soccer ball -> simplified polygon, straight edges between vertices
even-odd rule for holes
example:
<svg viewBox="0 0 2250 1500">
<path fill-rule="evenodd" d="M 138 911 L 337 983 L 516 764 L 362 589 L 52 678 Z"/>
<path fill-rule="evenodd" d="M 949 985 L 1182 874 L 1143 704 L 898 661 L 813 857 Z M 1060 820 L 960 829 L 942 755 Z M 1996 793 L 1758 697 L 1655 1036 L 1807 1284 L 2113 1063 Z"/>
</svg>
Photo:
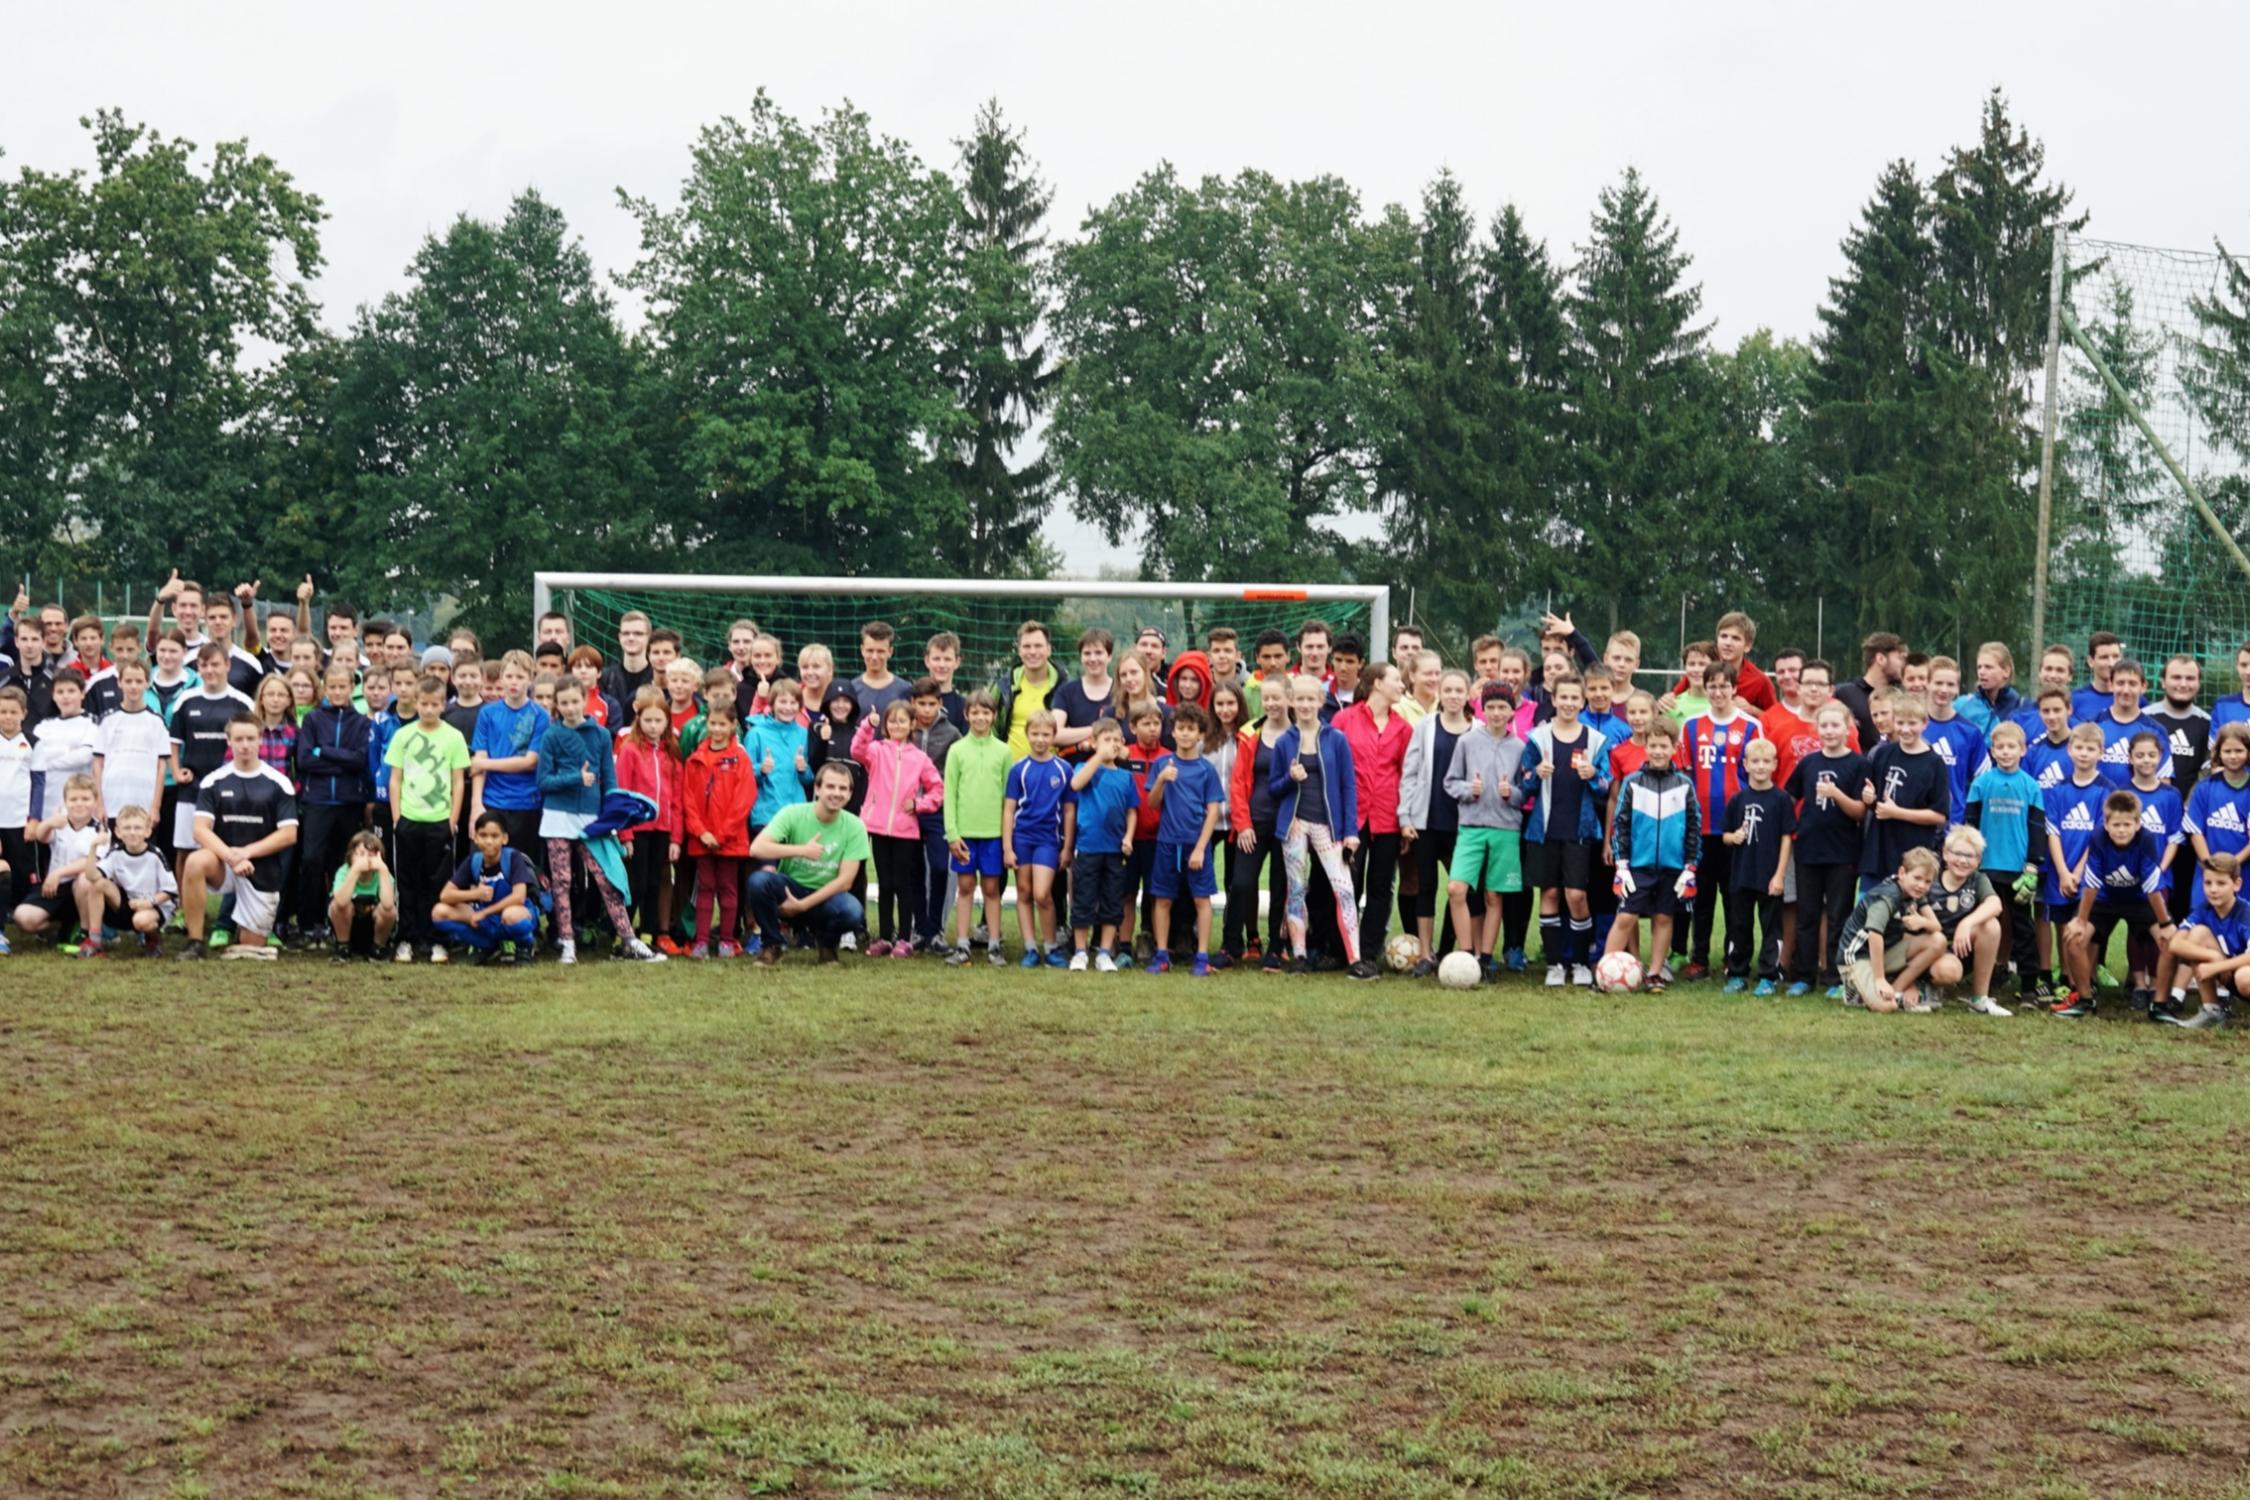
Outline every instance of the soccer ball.
<svg viewBox="0 0 2250 1500">
<path fill-rule="evenodd" d="M 1423 948 L 1417 935 L 1409 933 L 1399 933 L 1390 938 L 1384 947 L 1384 958 L 1389 968 L 1395 971 L 1404 972 L 1411 969 L 1423 956 Z"/>
<path fill-rule="evenodd" d="M 1441 987 L 1453 989 L 1469 989 L 1477 987 L 1482 977 L 1482 969 L 1475 955 L 1464 951 L 1456 951 L 1445 956 L 1438 966 L 1437 977 Z"/>
<path fill-rule="evenodd" d="M 1604 956 L 1596 966 L 1595 975 L 1598 988 L 1607 993 L 1626 993 L 1638 990 L 1644 979 L 1643 967 L 1634 954 L 1621 950 Z"/>
</svg>

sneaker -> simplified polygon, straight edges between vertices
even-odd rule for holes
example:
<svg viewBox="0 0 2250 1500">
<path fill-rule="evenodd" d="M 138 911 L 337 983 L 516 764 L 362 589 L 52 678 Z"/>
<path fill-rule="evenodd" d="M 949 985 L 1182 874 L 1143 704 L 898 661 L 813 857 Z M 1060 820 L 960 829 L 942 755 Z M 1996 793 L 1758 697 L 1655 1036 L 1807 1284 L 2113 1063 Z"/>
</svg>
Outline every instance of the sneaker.
<svg viewBox="0 0 2250 1500">
<path fill-rule="evenodd" d="M 2135 988 L 2130 992 L 2129 1002 L 2134 1012 L 2145 1014 L 2150 1010 L 2155 998 L 2153 990 L 2146 988 Z"/>
<path fill-rule="evenodd" d="M 1547 968 L 1544 983 L 1545 987 L 1564 987 L 1568 980 L 1568 976 L 1564 965 L 1558 964 L 1552 964 Z"/>
<path fill-rule="evenodd" d="M 836 946 L 843 951 L 858 951 L 858 936 L 856 932 L 845 932 Z"/>
<path fill-rule="evenodd" d="M 351 955 L 347 946 L 339 943 L 331 946 L 329 961 L 332 965 L 340 966 L 349 964 L 351 960 Z"/>
<path fill-rule="evenodd" d="M 1483 984 L 1496 984 L 1504 971 L 1500 959 L 1487 954 L 1480 965 L 1479 982 Z"/>
<path fill-rule="evenodd" d="M 777 943 L 762 944 L 752 957 L 762 967 L 770 968 L 778 966 L 783 958 L 785 944 Z"/>
<path fill-rule="evenodd" d="M 2184 997 L 2176 995 L 2152 1003 L 2147 1012 L 2148 1018 L 2151 1022 L 2162 1022 L 2169 1018 L 2176 1021 L 2188 1018 L 2189 1014 Z"/>
<path fill-rule="evenodd" d="M 1063 969 L 1071 962 L 1072 956 L 1058 943 L 1046 951 L 1045 963 L 1048 968 Z"/>
<path fill-rule="evenodd" d="M 1004 967 L 1008 966 L 1003 944 L 996 942 L 989 946 L 987 953 L 988 961 L 992 967 Z"/>
<path fill-rule="evenodd" d="M 574 938 L 559 941 L 558 962 L 565 966 L 576 965 L 576 946 Z"/>
<path fill-rule="evenodd" d="M 2228 1014 L 2223 1007 L 2203 1006 L 2192 1016 L 2182 1019 L 2166 1016 L 2158 1018 L 2164 1023 L 2183 1029 L 2218 1029 L 2228 1025 Z"/>
<path fill-rule="evenodd" d="M 1082 949 L 1070 955 L 1067 961 L 1067 968 L 1069 972 L 1086 972 L 1090 969 L 1091 958 L 1086 950 Z"/>
<path fill-rule="evenodd" d="M 912 944 L 903 940 L 894 942 L 890 956 L 895 959 L 908 959 L 914 957 L 916 950 Z"/>
<path fill-rule="evenodd" d="M 1902 999 L 1898 1007 L 1901 1013 L 1924 1015 L 1938 1013 L 1941 1007 L 1934 996 L 1925 992 L 1918 992 L 1912 1001 Z"/>
<path fill-rule="evenodd" d="M 413 953 L 411 944 L 403 941 L 397 944 L 393 956 L 393 962 L 397 964 L 411 964 L 413 960 Z"/>
<path fill-rule="evenodd" d="M 980 948 L 989 946 L 989 937 L 986 926 L 982 921 L 978 921 L 972 927 L 968 941 L 971 946 Z"/>
<path fill-rule="evenodd" d="M 1743 993 L 1748 988 L 1747 981 L 1740 977 L 1728 977 L 1722 985 L 1722 993 L 1729 994 Z"/>
<path fill-rule="evenodd" d="M 161 934 L 151 933 L 143 936 L 143 954 L 149 958 L 161 957 L 163 950 Z M 4 938 L 0 938 L 0 956 L 4 956 L 9 952 Z"/>
<path fill-rule="evenodd" d="M 1837 1002 L 1843 1002 L 1846 998 L 1845 987 L 1839 984 L 1830 987 L 1825 993 L 1825 998 L 1830 1001 Z"/>
<path fill-rule="evenodd" d="M 2115 989 L 2120 987 L 2115 977 L 2103 966 L 2097 966 L 2095 977 L 2095 987 L 2097 991 L 2104 988 Z"/>
<path fill-rule="evenodd" d="M 1972 1012 L 1988 1016 L 2004 1018 L 2009 1016 L 2013 1013 L 1989 996 L 1976 996 L 1966 1003 Z"/>
<path fill-rule="evenodd" d="M 664 963 L 667 957 L 635 937 L 626 943 L 614 956 L 641 963 Z M 721 943 L 722 956 L 727 957 L 739 956 L 740 948 L 730 943 Z"/>
<path fill-rule="evenodd" d="M 962 966 L 970 962 L 973 955 L 969 943 L 965 941 L 948 952 L 945 961 L 950 966 Z"/>
<path fill-rule="evenodd" d="M 1669 963 L 1665 962 L 1658 965 L 1656 976 L 1663 984 L 1668 985 L 1676 983 L 1676 977 Z"/>
<path fill-rule="evenodd" d="M 1264 973 L 1272 974 L 1283 972 L 1286 962 L 1285 957 L 1279 950 L 1266 952 L 1261 959 L 1261 968 Z"/>
<path fill-rule="evenodd" d="M 1284 972 L 1288 975 L 1294 977 L 1302 977 L 1312 972 L 1312 967 L 1308 958 L 1304 956 L 1296 956 L 1289 959 L 1284 967 Z"/>
<path fill-rule="evenodd" d="M 1646 978 L 1643 985 L 1643 992 L 1651 994 L 1660 994 L 1666 991 L 1671 981 L 1668 971 L 1661 971 L 1657 974 Z"/>
<path fill-rule="evenodd" d="M 1219 955 L 1197 954 L 1193 959 L 1191 965 L 1191 975 L 1198 978 L 1209 977 L 1213 970 L 1213 957 L 1224 957 L 1223 953 Z"/>
<path fill-rule="evenodd" d="M 1570 967 L 1570 982 L 1572 986 L 1590 988 L 1594 986 L 1594 971 L 1589 965 L 1575 964 Z"/>
<path fill-rule="evenodd" d="M 2036 976 L 2029 995 L 2041 1009 L 2050 1009 L 2058 998 L 2047 974 L 2042 973 Z"/>
<path fill-rule="evenodd" d="M 1769 979 L 1758 981 L 1751 993 L 1756 997 L 1769 998 L 1776 996 L 1779 992 L 1779 988 L 1775 982 Z"/>
<path fill-rule="evenodd" d="M 893 945 L 890 941 L 878 938 L 867 946 L 866 956 L 872 958 L 889 957 Z"/>
<path fill-rule="evenodd" d="M 1509 948 L 1504 951 L 1503 961 L 1504 966 L 1508 973 L 1519 974 L 1527 972 L 1528 960 L 1525 951 L 1520 948 Z"/>
<path fill-rule="evenodd" d="M 1094 958 L 1094 967 L 1097 972 L 1106 973 L 1114 973 L 1118 972 L 1119 967 L 1115 959 L 1108 949 L 1104 949 L 1097 952 Z"/>
<path fill-rule="evenodd" d="M 2068 992 L 2049 1007 L 2049 1014 L 2060 1018 L 2073 1019 L 2084 1018 L 2095 1014 L 2096 1004 L 2092 996 L 2081 996 L 2074 992 Z"/>
<path fill-rule="evenodd" d="M 1786 991 L 1786 995 L 1791 998 L 1801 998 L 1811 994 L 1812 986 L 1809 982 L 1798 981 L 1790 984 Z"/>
<path fill-rule="evenodd" d="M 221 928 L 211 931 L 204 945 L 212 949 L 222 949 L 231 945 L 233 935 L 226 929 Z"/>
<path fill-rule="evenodd" d="M 694 943 L 688 948 L 686 956 L 693 961 L 707 961 L 711 955 L 711 949 L 707 943 L 699 941 Z"/>
<path fill-rule="evenodd" d="M 1245 947 L 1241 956 L 1241 961 L 1247 964 L 1254 964 L 1260 962 L 1263 956 L 1260 943 L 1253 937 Z"/>
<path fill-rule="evenodd" d="M 79 945 L 76 956 L 83 958 L 97 958 L 103 956 L 103 943 L 97 939 L 88 939 Z"/>
<path fill-rule="evenodd" d="M 1043 966 L 1043 960 L 1037 948 L 1027 948 L 1019 962 L 1019 966 L 1026 969 L 1036 969 Z"/>
<path fill-rule="evenodd" d="M 741 956 L 741 948 L 731 940 L 721 940 L 715 946 L 716 955 L 722 959 L 733 959 Z"/>
<path fill-rule="evenodd" d="M 655 947 L 668 957 L 684 957 L 690 949 L 681 944 L 671 933 L 665 933 L 658 938 Z"/>
<path fill-rule="evenodd" d="M 449 963 L 449 954 L 447 948 L 441 944 L 432 944 L 429 955 L 429 962 L 433 965 L 443 965 Z"/>
<path fill-rule="evenodd" d="M 1435 975 L 1438 966 L 1436 960 L 1425 956 L 1414 963 L 1409 972 L 1410 977 L 1417 978 L 1428 978 Z"/>
<path fill-rule="evenodd" d="M 1347 972 L 1353 980 L 1372 981 L 1380 978 L 1381 968 L 1371 960 L 1362 958 L 1350 966 Z"/>
<path fill-rule="evenodd" d="M 0 934 L 0 958 L 12 955 L 12 948 L 4 934 Z"/>
<path fill-rule="evenodd" d="M 1709 977 L 1710 970 L 1707 964 L 1698 962 L 1690 962 L 1680 970 L 1679 977 L 1682 982 L 1696 982 Z"/>
<path fill-rule="evenodd" d="M 1164 950 L 1155 950 L 1145 965 L 1145 971 L 1153 976 L 1169 973 L 1171 966 L 1171 954 Z"/>
</svg>

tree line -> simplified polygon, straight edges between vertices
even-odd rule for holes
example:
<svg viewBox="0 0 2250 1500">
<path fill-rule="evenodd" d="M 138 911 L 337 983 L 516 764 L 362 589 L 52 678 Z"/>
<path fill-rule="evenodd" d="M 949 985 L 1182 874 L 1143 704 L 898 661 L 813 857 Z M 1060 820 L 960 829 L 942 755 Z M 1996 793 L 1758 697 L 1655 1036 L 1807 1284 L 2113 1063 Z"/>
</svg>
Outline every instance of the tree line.
<svg viewBox="0 0 2250 1500">
<path fill-rule="evenodd" d="M 2026 620 L 2052 226 L 2085 222 L 1997 90 L 1983 102 L 1978 131 L 1926 178 L 1901 160 L 1875 182 L 1806 343 L 1758 331 L 1722 349 L 1703 318 L 1693 261 L 1652 184 L 1631 168 L 1601 190 L 1580 238 L 1552 248 L 1511 204 L 1480 215 L 1465 183 L 1440 172 L 1415 206 L 1372 209 L 1339 177 L 1286 181 L 1256 170 L 1192 181 L 1161 163 L 1062 235 L 1026 140 L 990 103 L 939 168 L 848 105 L 799 120 L 766 97 L 701 131 L 673 196 L 618 195 L 640 230 L 638 257 L 614 279 L 648 311 L 633 333 L 562 214 L 528 191 L 496 223 L 465 215 L 420 245 L 399 288 L 330 329 L 307 287 L 320 271 L 324 205 L 272 157 L 231 141 L 206 153 L 107 111 L 91 119 L 92 171 L 21 170 L 0 185 L 0 520 L 12 569 L 105 580 L 312 572 L 340 594 L 377 605 L 444 592 L 471 624 L 506 634 L 526 618 L 534 568 L 1046 576 L 1057 563 L 1045 529 L 1063 506 L 1137 556 L 1146 577 L 1387 581 L 1442 636 L 1571 608 L 1588 627 L 1663 624 L 1687 601 L 1747 606 L 1773 629 L 1809 637 L 1816 600 L 1834 639 L 1877 623 L 1921 638 L 2020 639 Z M 2236 357 L 2206 382 L 2239 404 L 2250 352 L 2241 281 L 2213 312 Z"/>
</svg>

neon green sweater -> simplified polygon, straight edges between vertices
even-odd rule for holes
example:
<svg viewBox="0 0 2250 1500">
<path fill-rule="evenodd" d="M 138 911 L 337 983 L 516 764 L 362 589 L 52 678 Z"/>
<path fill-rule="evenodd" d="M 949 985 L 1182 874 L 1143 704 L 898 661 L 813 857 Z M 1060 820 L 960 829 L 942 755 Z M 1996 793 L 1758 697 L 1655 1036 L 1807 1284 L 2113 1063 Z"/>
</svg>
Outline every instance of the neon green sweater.
<svg viewBox="0 0 2250 1500">
<path fill-rule="evenodd" d="M 947 840 L 998 838 L 1003 833 L 1006 778 L 1013 759 L 1006 741 L 990 734 L 971 734 L 955 742 L 947 753 L 944 775 L 944 829 Z"/>
</svg>

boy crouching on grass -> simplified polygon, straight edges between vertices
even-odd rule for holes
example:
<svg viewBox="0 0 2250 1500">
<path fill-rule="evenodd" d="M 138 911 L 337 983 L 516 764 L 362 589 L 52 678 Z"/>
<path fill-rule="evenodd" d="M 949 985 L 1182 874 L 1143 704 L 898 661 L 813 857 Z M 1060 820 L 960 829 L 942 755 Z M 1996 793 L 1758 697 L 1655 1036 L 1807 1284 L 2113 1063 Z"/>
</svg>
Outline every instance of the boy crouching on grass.
<svg viewBox="0 0 2250 1500">
<path fill-rule="evenodd" d="M 123 807 L 115 819 L 115 838 L 72 887 L 85 937 L 78 952 L 83 958 L 101 954 L 106 929 L 140 937 L 145 952 L 152 957 L 161 951 L 160 933 L 177 905 L 178 886 L 169 862 L 151 844 L 153 818 L 145 808 L 136 804 Z"/>
<path fill-rule="evenodd" d="M 2157 1002 L 2150 1010 L 2152 1019 L 2187 1029 L 2211 1029 L 2227 1025 L 2228 1016 L 2220 990 L 2239 996 L 2250 981 L 2250 913 L 2240 900 L 2241 876 L 2239 863 L 2233 855 L 2215 854 L 2201 865 L 2201 896 L 2157 961 Z M 2169 997 L 2176 976 L 2192 982 L 2202 1001 L 2197 1012 L 2186 1016 Z"/>
<path fill-rule="evenodd" d="M 347 844 L 347 860 L 334 874 L 328 913 L 333 941 L 330 962 L 343 965 L 356 955 L 372 962 L 390 943 L 399 920 L 399 895 L 393 873 L 384 858 L 381 836 L 371 830 L 354 834 Z"/>
<path fill-rule="evenodd" d="M 1945 953 L 1940 924 L 1926 902 L 1939 868 L 1939 858 L 1925 846 L 1904 850 L 1895 875 L 1876 883 L 1858 900 L 1846 922 L 1839 947 L 1848 1004 L 1858 1004 L 1873 1012 L 1933 1013 L 1937 1008 L 1923 997 L 1917 983 Z"/>
<path fill-rule="evenodd" d="M 514 944 L 515 959 L 528 962 L 535 950 L 536 924 L 530 905 L 538 876 L 528 858 L 508 844 L 508 824 L 497 812 L 484 812 L 476 818 L 473 830 L 474 851 L 457 866 L 432 911 L 432 927 L 441 941 L 470 951 L 481 964 L 498 955 L 503 941 Z"/>
</svg>

